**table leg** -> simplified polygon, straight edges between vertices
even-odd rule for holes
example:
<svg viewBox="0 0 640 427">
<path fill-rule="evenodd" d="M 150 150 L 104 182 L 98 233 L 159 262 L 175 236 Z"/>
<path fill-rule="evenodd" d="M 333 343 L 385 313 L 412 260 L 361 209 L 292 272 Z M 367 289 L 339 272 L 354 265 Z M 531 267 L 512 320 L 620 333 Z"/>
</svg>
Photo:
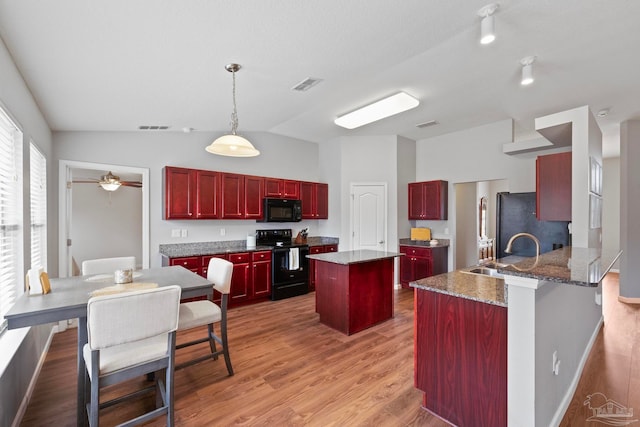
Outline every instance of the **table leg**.
<svg viewBox="0 0 640 427">
<path fill-rule="evenodd" d="M 83 350 L 84 344 L 86 344 L 88 339 L 87 332 L 87 317 L 80 317 L 78 321 L 77 359 L 77 426 L 84 426 L 88 425 L 88 420 L 86 412 L 85 391 L 85 383 L 84 378 L 86 369 L 83 354 Z"/>
</svg>

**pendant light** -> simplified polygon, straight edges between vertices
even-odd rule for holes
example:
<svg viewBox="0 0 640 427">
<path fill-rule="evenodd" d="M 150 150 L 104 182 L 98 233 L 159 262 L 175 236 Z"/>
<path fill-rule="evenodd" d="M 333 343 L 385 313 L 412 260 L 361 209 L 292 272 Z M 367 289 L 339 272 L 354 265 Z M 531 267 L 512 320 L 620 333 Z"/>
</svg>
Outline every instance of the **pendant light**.
<svg viewBox="0 0 640 427">
<path fill-rule="evenodd" d="M 237 134 L 238 122 L 236 103 L 235 73 L 242 67 L 238 64 L 232 63 L 225 66 L 226 70 L 232 73 L 233 79 L 233 108 L 231 126 L 232 124 L 231 133 L 222 136 L 213 141 L 210 145 L 206 147 L 206 151 L 218 155 L 236 157 L 253 157 L 261 154 L 248 140 Z"/>
<path fill-rule="evenodd" d="M 481 18 L 481 36 L 480 43 L 484 45 L 492 43 L 496 39 L 495 30 L 495 25 L 494 18 L 493 14 L 497 11 L 499 7 L 499 3 L 491 3 L 481 8 L 477 13 Z"/>
<path fill-rule="evenodd" d="M 529 85 L 534 82 L 534 78 L 533 74 L 532 65 L 536 60 L 536 56 L 530 56 L 523 58 L 520 62 L 522 66 L 522 72 L 521 85 Z"/>
</svg>

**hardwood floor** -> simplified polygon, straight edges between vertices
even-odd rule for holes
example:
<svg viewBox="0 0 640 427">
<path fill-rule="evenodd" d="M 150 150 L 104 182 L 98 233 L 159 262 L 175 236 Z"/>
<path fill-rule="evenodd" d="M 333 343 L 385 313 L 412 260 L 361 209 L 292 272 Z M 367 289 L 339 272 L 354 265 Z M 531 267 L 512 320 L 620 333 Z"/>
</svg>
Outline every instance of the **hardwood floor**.
<svg viewBox="0 0 640 427">
<path fill-rule="evenodd" d="M 235 375 L 228 378 L 223 360 L 209 361 L 176 372 L 176 425 L 181 426 L 274 425 L 347 426 L 447 426 L 444 422 L 420 408 L 422 395 L 413 385 L 413 296 L 412 290 L 397 290 L 394 319 L 348 337 L 319 323 L 314 308 L 314 294 L 232 309 L 229 313 L 230 348 Z M 636 412 L 640 411 L 640 307 L 618 303 L 618 276 L 610 273 L 603 284 L 605 325 L 599 335 L 588 360 L 578 388 L 561 425 L 570 426 L 600 425 L 585 420 L 592 414 L 583 403 L 589 394 L 599 392 Z M 22 422 L 21 426 L 75 426 L 75 360 L 76 330 L 69 330 L 55 336 L 36 386 L 35 391 Z M 151 407 L 154 400 L 150 397 L 142 402 L 133 401 L 101 411 L 102 425 L 112 425 Z M 165 419 L 159 418 L 148 425 L 163 426 Z M 143 383 L 142 378 L 125 386 L 136 387 Z M 189 335 L 179 335 L 179 340 L 187 340 Z M 190 355 L 181 352 L 178 360 Z"/>
<path fill-rule="evenodd" d="M 448 425 L 420 408 L 421 394 L 413 385 L 413 290 L 397 290 L 395 298 L 395 318 L 348 337 L 320 324 L 315 309 L 315 294 L 236 308 L 229 311 L 229 335 L 231 355 L 235 375 L 228 378 L 223 360 L 205 362 L 177 371 L 175 381 L 175 419 L 178 426 L 276 425 L 345 426 L 444 426 Z M 23 421 L 22 426 L 75 426 L 75 357 L 76 329 L 57 334 L 54 338 Z M 132 401 L 101 411 L 101 422 L 105 425 L 113 425 L 154 405 L 150 396 L 143 404 Z M 161 426 L 165 424 L 162 417 L 148 425 Z M 190 336 L 179 334 L 178 341 L 187 340 Z M 141 380 L 131 383 L 131 387 L 140 386 Z M 188 354 L 179 353 L 178 361 Z"/>
<path fill-rule="evenodd" d="M 593 413 L 585 403 L 589 395 L 599 393 L 628 408 L 633 408 L 635 421 L 640 418 L 637 414 L 640 412 L 640 305 L 625 304 L 618 301 L 619 289 L 619 274 L 608 274 L 603 282 L 603 303 L 604 325 L 599 333 L 586 363 L 584 370 L 573 398 L 560 425 L 564 427 L 591 425 L 605 425 L 595 421 L 586 421 Z M 594 400 L 593 407 L 603 403 L 602 396 L 598 396 L 598 400 Z"/>
</svg>

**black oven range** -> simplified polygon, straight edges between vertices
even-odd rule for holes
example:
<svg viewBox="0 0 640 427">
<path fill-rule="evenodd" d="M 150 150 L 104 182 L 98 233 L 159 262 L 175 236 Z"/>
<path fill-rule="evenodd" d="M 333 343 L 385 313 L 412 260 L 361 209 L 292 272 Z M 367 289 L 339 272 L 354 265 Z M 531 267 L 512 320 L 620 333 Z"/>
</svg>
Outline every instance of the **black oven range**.
<svg viewBox="0 0 640 427">
<path fill-rule="evenodd" d="M 292 229 L 269 229 L 269 230 L 256 230 L 256 246 L 270 246 L 272 249 L 272 260 L 271 271 L 272 285 L 271 300 L 277 300 L 305 294 L 309 292 L 308 282 L 309 278 L 309 261 L 306 256 L 309 254 L 309 247 L 305 244 L 294 244 L 292 240 Z"/>
</svg>

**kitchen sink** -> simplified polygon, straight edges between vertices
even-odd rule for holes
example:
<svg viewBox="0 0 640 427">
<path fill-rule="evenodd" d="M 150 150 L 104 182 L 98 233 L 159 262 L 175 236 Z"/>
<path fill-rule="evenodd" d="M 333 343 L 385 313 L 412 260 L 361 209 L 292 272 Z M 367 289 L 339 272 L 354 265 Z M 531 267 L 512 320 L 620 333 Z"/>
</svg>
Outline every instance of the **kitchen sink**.
<svg viewBox="0 0 640 427">
<path fill-rule="evenodd" d="M 460 270 L 464 273 L 476 274 L 488 276 L 498 278 L 503 278 L 502 274 L 497 272 L 497 269 L 488 267 L 485 265 L 481 266 L 477 266 L 469 269 Z"/>
</svg>

